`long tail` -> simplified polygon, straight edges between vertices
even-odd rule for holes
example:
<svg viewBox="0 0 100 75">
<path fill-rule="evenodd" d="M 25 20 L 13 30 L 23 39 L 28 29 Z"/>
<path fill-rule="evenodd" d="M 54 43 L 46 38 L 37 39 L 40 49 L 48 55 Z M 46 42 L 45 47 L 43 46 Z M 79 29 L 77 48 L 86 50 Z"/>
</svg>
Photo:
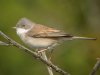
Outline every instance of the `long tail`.
<svg viewBox="0 0 100 75">
<path fill-rule="evenodd" d="M 44 50 L 42 53 L 41 51 L 42 57 L 43 59 L 48 60 L 46 54 Z M 49 75 L 53 75 L 53 72 L 51 67 L 47 66 L 47 67 L 49 74 Z"/>
<path fill-rule="evenodd" d="M 92 38 L 84 37 L 73 36 L 72 39 L 76 39 L 85 40 L 96 40 L 96 38 Z"/>
</svg>

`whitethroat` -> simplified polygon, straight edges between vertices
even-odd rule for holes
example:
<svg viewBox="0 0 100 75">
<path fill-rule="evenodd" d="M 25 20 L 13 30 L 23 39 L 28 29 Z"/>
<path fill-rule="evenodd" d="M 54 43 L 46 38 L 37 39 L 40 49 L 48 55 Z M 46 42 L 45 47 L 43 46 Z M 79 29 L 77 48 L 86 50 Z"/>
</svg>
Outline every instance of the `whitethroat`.
<svg viewBox="0 0 100 75">
<path fill-rule="evenodd" d="M 73 40 L 77 39 L 84 40 L 96 40 L 96 38 L 92 38 L 84 37 L 74 36 L 66 33 L 60 30 L 59 30 L 52 28 L 39 24 L 33 22 L 26 18 L 21 18 L 16 25 L 17 26 L 12 28 L 15 28 L 18 35 L 23 42 L 29 46 L 29 47 L 38 49 L 39 50 L 44 49 L 48 49 L 53 47 L 57 45 L 60 41 L 65 40 Z"/>
<path fill-rule="evenodd" d="M 21 18 L 16 25 L 17 26 L 12 28 L 15 28 L 18 35 L 23 42 L 31 48 L 35 48 L 42 53 L 42 57 L 46 60 L 47 60 L 47 58 L 45 54 L 44 50 L 47 50 L 52 48 L 56 46 L 60 41 L 67 40 L 73 40 L 77 39 L 84 40 L 96 40 L 96 38 L 92 38 L 84 37 L 74 36 L 66 33 L 60 30 L 59 30 L 49 27 L 39 24 L 33 22 L 26 18 Z M 52 68 L 48 67 L 48 70 L 51 75 L 53 75 L 53 72 L 52 74 L 51 69 Z"/>
</svg>

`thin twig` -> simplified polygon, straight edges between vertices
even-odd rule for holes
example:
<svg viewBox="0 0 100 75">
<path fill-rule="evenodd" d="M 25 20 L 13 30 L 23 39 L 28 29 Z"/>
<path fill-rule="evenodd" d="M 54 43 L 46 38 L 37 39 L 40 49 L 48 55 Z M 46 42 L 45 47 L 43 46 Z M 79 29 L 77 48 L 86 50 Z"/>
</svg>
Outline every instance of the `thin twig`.
<svg viewBox="0 0 100 75">
<path fill-rule="evenodd" d="M 55 65 L 46 60 L 45 60 L 39 55 L 35 52 L 34 52 L 31 50 L 21 45 L 10 38 L 1 31 L 0 30 L 0 35 L 2 35 L 7 41 L 8 39 L 8 42 L 12 44 L 14 46 L 26 52 L 31 55 L 35 58 L 39 58 L 37 59 L 43 62 L 43 63 L 50 67 L 55 71 L 63 75 L 71 75 L 67 72 L 66 72 Z"/>
<path fill-rule="evenodd" d="M 0 41 L 0 45 L 8 46 L 10 45 L 4 42 Z"/>
<path fill-rule="evenodd" d="M 95 75 L 96 71 L 99 69 L 100 65 L 100 58 L 97 58 L 97 61 L 89 75 Z"/>
<path fill-rule="evenodd" d="M 48 61 L 48 59 L 44 50 L 42 53 L 41 51 L 41 55 L 43 59 Z M 46 65 L 49 75 L 53 75 L 53 73 L 52 68 Z M 51 61 L 50 60 L 50 62 L 51 62 Z"/>
</svg>

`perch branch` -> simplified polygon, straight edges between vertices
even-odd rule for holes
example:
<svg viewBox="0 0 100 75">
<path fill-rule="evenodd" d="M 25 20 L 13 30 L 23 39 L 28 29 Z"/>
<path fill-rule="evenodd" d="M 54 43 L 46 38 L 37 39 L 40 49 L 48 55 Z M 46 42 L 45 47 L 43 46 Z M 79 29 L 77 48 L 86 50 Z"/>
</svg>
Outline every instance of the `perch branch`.
<svg viewBox="0 0 100 75">
<path fill-rule="evenodd" d="M 89 75 L 95 75 L 96 71 L 99 69 L 100 65 L 100 58 L 97 58 L 97 61 Z"/>
<path fill-rule="evenodd" d="M 10 44 L 8 44 L 4 42 L 0 41 L 0 45 L 8 46 Z"/>
<path fill-rule="evenodd" d="M 45 60 L 39 55 L 35 52 L 34 52 L 31 50 L 21 45 L 10 38 L 1 31 L 0 30 L 0 35 L 3 36 L 7 41 L 8 39 L 9 45 L 10 45 L 14 46 L 26 52 L 31 55 L 35 58 L 39 58 L 37 59 L 43 62 L 43 63 L 50 67 L 55 71 L 63 75 L 71 75 L 67 72 L 66 72 L 55 65 L 46 60 Z"/>
</svg>

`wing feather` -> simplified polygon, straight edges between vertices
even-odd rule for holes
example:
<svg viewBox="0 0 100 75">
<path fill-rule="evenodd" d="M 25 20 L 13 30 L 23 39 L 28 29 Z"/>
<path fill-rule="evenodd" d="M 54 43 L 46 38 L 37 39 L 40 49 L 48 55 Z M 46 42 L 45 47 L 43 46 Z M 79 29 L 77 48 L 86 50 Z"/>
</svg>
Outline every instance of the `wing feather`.
<svg viewBox="0 0 100 75">
<path fill-rule="evenodd" d="M 73 37 L 71 36 L 73 35 L 67 34 L 65 32 L 58 30 L 45 26 L 38 24 L 34 26 L 34 28 L 27 33 L 29 36 L 37 38 L 58 38 L 67 37 L 65 38 L 69 37 Z"/>
</svg>

